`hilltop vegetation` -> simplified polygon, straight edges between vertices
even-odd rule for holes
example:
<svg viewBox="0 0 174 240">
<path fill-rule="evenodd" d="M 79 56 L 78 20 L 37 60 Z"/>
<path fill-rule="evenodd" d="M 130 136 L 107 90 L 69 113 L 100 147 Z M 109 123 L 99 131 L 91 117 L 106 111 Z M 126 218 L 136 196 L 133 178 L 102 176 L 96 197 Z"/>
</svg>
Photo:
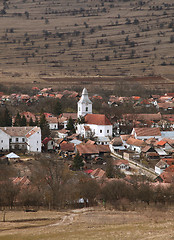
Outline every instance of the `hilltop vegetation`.
<svg viewBox="0 0 174 240">
<path fill-rule="evenodd" d="M 0 73 L 1 81 L 21 82 L 42 81 L 43 76 L 49 77 L 72 76 L 113 76 L 162 75 L 172 79 L 173 75 L 174 33 L 174 5 L 171 0 L 148 1 L 94 0 L 60 0 L 56 1 L 52 0 L 19 0 L 9 1 L 5 0 L 0 2 L 0 18 L 1 22 L 0 31 Z"/>
</svg>

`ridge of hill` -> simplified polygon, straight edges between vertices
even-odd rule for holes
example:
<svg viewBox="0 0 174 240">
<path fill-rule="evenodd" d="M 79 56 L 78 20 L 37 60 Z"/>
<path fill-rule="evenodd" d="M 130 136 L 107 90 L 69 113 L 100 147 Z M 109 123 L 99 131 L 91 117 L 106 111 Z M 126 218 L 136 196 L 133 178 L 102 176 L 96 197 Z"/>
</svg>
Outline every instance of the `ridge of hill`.
<svg viewBox="0 0 174 240">
<path fill-rule="evenodd" d="M 57 0 L 12 0 L 4 0 L 0 2 L 0 76 L 1 82 L 11 82 L 20 83 L 36 81 L 46 81 L 42 78 L 58 78 L 68 76 L 78 77 L 85 76 L 105 76 L 114 77 L 121 76 L 125 77 L 136 76 L 163 76 L 171 84 L 173 84 L 174 74 L 173 68 L 174 64 L 174 4 L 172 0 L 146 0 L 142 1 L 128 0 Z"/>
</svg>

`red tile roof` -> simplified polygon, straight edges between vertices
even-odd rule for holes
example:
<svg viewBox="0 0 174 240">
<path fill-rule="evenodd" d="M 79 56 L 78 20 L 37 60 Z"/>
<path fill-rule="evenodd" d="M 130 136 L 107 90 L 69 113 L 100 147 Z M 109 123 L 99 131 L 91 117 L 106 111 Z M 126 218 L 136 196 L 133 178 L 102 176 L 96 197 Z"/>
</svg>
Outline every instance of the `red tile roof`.
<svg viewBox="0 0 174 240">
<path fill-rule="evenodd" d="M 159 146 L 163 146 L 168 142 L 163 140 L 162 140 L 158 142 L 155 144 Z"/>
<path fill-rule="evenodd" d="M 51 123 L 54 124 L 58 124 L 58 118 L 56 117 L 46 117 L 47 122 L 51 124 Z"/>
<path fill-rule="evenodd" d="M 77 113 L 62 113 L 60 117 L 65 117 L 63 118 L 69 119 L 70 117 L 74 120 L 78 119 L 77 118 Z"/>
<path fill-rule="evenodd" d="M 28 138 L 34 134 L 39 130 L 40 130 L 40 127 L 36 127 L 38 126 L 35 127 L 25 135 L 27 138 Z"/>
<path fill-rule="evenodd" d="M 76 148 L 80 155 L 85 154 L 99 154 L 99 149 L 98 151 L 97 145 L 87 144 L 78 144 L 80 145 L 76 145 Z"/>
<path fill-rule="evenodd" d="M 114 166 L 120 166 L 121 164 L 128 165 L 129 165 L 129 162 L 127 160 L 121 159 L 119 160 L 114 160 L 113 163 Z"/>
<path fill-rule="evenodd" d="M 51 140 L 52 140 L 51 136 L 50 138 L 47 137 L 41 142 L 45 145 L 46 144 Z"/>
<path fill-rule="evenodd" d="M 110 150 L 109 145 L 96 145 L 100 153 L 110 153 Z"/>
<path fill-rule="evenodd" d="M 33 130 L 35 131 L 33 132 L 38 131 L 39 128 L 37 127 L 1 127 L 0 129 L 12 137 L 21 137 L 25 136 L 28 137 L 32 135 L 34 133 L 32 132 Z"/>
<path fill-rule="evenodd" d="M 91 174 L 91 176 L 92 176 L 96 178 L 105 178 L 106 176 L 106 175 L 105 171 L 100 168 L 98 168 L 94 170 Z"/>
<path fill-rule="evenodd" d="M 169 165 L 169 166 L 174 165 L 174 158 L 163 158 L 165 159 L 161 159 Z"/>
<path fill-rule="evenodd" d="M 155 121 L 153 120 L 157 121 L 161 120 L 162 116 L 161 117 L 161 113 L 156 113 L 158 114 L 124 114 L 122 115 L 123 119 L 133 120 L 146 121 L 153 121 L 151 120 Z"/>
<path fill-rule="evenodd" d="M 87 114 L 85 117 L 85 122 L 88 124 L 103 125 L 112 125 L 110 121 L 105 115 L 101 114 Z"/>
<path fill-rule="evenodd" d="M 135 132 L 137 136 L 161 136 L 160 128 L 134 128 Z"/>
<path fill-rule="evenodd" d="M 173 172 L 174 174 L 174 165 L 172 165 L 170 166 L 164 170 L 167 172 Z"/>
<path fill-rule="evenodd" d="M 164 183 L 172 183 L 174 180 L 174 172 L 165 172 L 165 171 L 161 174 L 160 175 L 160 176 Z"/>
<path fill-rule="evenodd" d="M 31 117 L 34 123 L 36 121 L 36 117 L 33 113 L 29 112 L 23 112 L 20 114 L 22 118 L 22 115 L 23 117 L 24 115 L 28 123 L 30 120 Z"/>
<path fill-rule="evenodd" d="M 60 144 L 60 149 L 63 151 L 73 152 L 74 150 L 74 144 L 73 143 L 63 142 Z"/>
<path fill-rule="evenodd" d="M 85 154 L 94 154 L 105 153 L 109 153 L 110 151 L 110 149 L 108 145 L 95 145 L 86 143 L 86 144 L 83 143 L 78 145 L 77 144 L 76 148 L 80 155 Z"/>
<path fill-rule="evenodd" d="M 140 147 L 144 147 L 146 144 L 144 141 L 130 137 L 126 142 L 127 144 L 136 146 Z"/>
</svg>

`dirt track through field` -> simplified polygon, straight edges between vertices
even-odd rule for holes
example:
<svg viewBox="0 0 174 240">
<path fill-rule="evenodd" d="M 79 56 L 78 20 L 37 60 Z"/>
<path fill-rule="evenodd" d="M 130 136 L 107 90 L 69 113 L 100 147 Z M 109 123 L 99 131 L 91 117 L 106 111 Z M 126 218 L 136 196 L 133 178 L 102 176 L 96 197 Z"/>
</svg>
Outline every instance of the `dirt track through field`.
<svg viewBox="0 0 174 240">
<path fill-rule="evenodd" d="M 56 239 L 63 240 L 89 240 L 94 239 L 107 240 L 158 240 L 170 240 L 174 239 L 174 224 L 173 209 L 169 210 L 165 209 L 161 211 L 153 209 L 140 210 L 136 211 L 125 211 L 105 210 L 102 208 L 86 208 L 63 212 L 39 212 L 32 214 L 24 214 L 20 212 L 7 213 L 7 217 L 14 221 L 7 222 L 5 223 L 1 222 L 0 229 L 0 240 L 32 240 L 30 239 L 39 240 L 58 240 Z M 42 215 L 44 220 L 37 221 Z M 20 220 L 20 214 L 21 216 L 21 223 Z M 28 221 L 23 221 L 28 219 Z"/>
</svg>

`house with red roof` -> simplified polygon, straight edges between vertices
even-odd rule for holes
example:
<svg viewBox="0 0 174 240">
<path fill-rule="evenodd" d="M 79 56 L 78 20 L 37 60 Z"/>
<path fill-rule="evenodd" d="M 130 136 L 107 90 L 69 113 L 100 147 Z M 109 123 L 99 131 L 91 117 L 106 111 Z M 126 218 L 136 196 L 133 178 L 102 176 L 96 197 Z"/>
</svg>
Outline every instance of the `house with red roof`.
<svg viewBox="0 0 174 240">
<path fill-rule="evenodd" d="M 126 144 L 127 148 L 138 153 L 141 153 L 141 149 L 146 146 L 146 144 L 143 140 L 132 138 L 134 137 L 130 137 L 126 142 Z"/>
<path fill-rule="evenodd" d="M 162 173 L 163 173 L 164 170 L 169 167 L 168 163 L 162 160 L 160 160 L 155 166 L 155 172 L 160 175 Z"/>
<path fill-rule="evenodd" d="M 91 137 L 95 138 L 97 143 L 100 144 L 106 144 L 108 145 L 110 141 L 110 138 L 112 138 L 113 128 L 112 124 L 108 118 L 103 114 L 93 114 L 92 111 L 92 103 L 88 96 L 88 92 L 87 91 L 84 87 L 81 98 L 78 103 L 78 118 L 84 118 L 84 120 L 82 123 L 78 123 L 77 126 L 77 133 L 84 137 L 85 138 L 91 138 Z"/>
<path fill-rule="evenodd" d="M 122 170 L 129 170 L 130 169 L 129 162 L 128 160 L 122 159 L 118 159 L 120 160 L 115 160 L 114 159 L 113 164 L 116 169 L 118 168 Z"/>
<path fill-rule="evenodd" d="M 155 128 L 157 127 L 151 128 L 152 127 L 148 127 L 144 128 L 133 128 L 131 135 L 135 136 L 134 137 L 134 138 L 142 140 L 144 140 L 144 141 L 150 138 L 154 138 L 158 140 L 159 142 L 162 138 L 161 135 L 160 128 Z"/>
<path fill-rule="evenodd" d="M 172 165 L 168 167 L 160 174 L 159 178 L 160 177 L 162 181 L 162 182 L 167 183 L 173 183 L 174 181 L 174 165 Z"/>
<path fill-rule="evenodd" d="M 51 151 L 55 149 L 55 144 L 54 140 L 50 137 L 48 138 L 47 136 L 42 142 L 42 149 L 45 151 Z"/>
<path fill-rule="evenodd" d="M 103 169 L 99 168 L 98 168 L 94 170 L 90 173 L 90 174 L 92 178 L 98 179 L 102 179 L 106 178 L 106 173 Z"/>
<path fill-rule="evenodd" d="M 66 141 L 62 141 L 64 142 L 60 143 L 61 156 L 62 155 L 65 157 L 72 155 L 74 152 L 75 148 L 74 144 Z"/>
<path fill-rule="evenodd" d="M 156 143 L 156 146 L 159 147 L 163 148 L 163 150 L 168 151 L 169 151 L 173 149 L 172 145 L 170 143 L 170 139 L 168 142 L 168 140 L 164 138 L 164 139 L 161 140 Z"/>
</svg>

